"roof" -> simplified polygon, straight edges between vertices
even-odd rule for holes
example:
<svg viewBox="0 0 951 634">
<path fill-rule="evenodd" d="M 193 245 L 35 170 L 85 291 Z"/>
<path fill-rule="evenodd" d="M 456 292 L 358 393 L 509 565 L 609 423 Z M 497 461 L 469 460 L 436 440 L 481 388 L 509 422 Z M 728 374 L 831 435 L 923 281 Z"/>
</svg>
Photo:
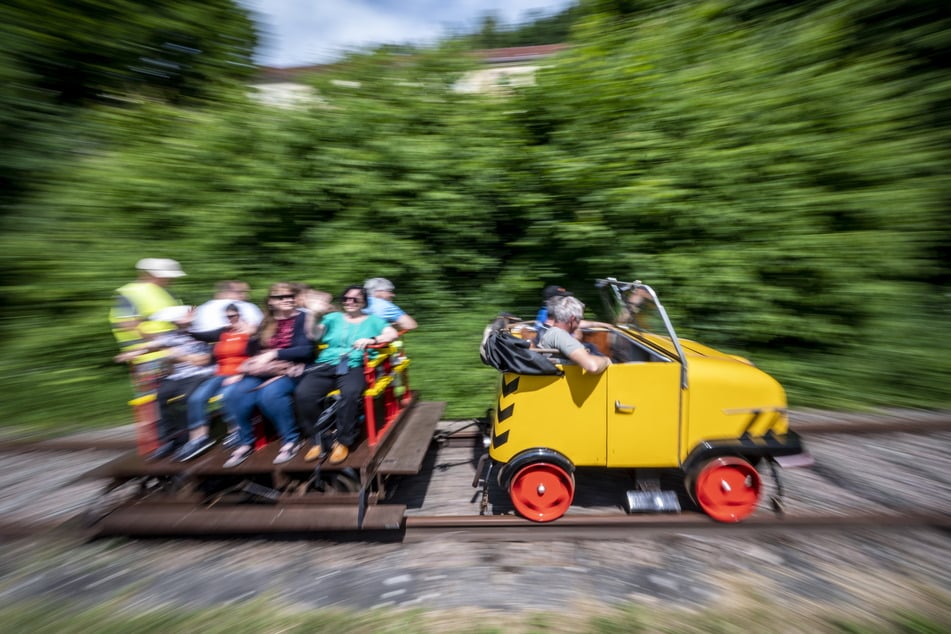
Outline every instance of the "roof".
<svg viewBox="0 0 951 634">
<path fill-rule="evenodd" d="M 483 58 L 483 62 L 492 64 L 518 62 L 523 62 L 548 57 L 567 49 L 570 45 L 561 43 L 559 44 L 553 44 L 492 49 L 484 49 L 475 51 L 475 55 Z"/>
<path fill-rule="evenodd" d="M 548 57 L 567 49 L 569 45 L 562 43 L 542 45 L 478 50 L 473 52 L 474 56 L 481 58 L 485 64 L 502 64 L 527 62 Z M 266 84 L 294 82 L 305 76 L 318 74 L 333 69 L 337 64 L 314 64 L 308 65 L 286 67 L 262 66 L 258 68 L 258 74 L 253 83 L 258 84 Z"/>
</svg>

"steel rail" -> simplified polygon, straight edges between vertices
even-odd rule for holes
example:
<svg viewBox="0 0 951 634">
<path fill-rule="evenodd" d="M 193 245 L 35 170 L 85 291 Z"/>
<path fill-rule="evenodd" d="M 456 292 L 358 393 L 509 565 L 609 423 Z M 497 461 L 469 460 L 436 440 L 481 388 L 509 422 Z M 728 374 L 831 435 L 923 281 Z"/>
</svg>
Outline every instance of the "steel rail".
<svg viewBox="0 0 951 634">
<path fill-rule="evenodd" d="M 520 539 L 544 541 L 554 539 L 614 539 L 631 537 L 635 533 L 642 534 L 656 531 L 671 532 L 753 532 L 795 530 L 839 530 L 863 528 L 902 529 L 912 527 L 951 528 L 951 513 L 912 512 L 903 514 L 873 513 L 854 513 L 846 515 L 822 513 L 798 513 L 794 515 L 759 515 L 737 524 L 719 523 L 699 513 L 685 513 L 674 515 L 591 515 L 565 516 L 551 523 L 541 524 L 511 515 L 491 516 L 411 516 L 405 519 L 405 542 L 426 539 L 439 535 L 476 540 L 493 540 Z"/>
<path fill-rule="evenodd" d="M 97 439 L 75 438 L 67 436 L 65 437 L 40 440 L 30 439 L 9 439 L 0 441 L 0 452 L 49 451 L 53 452 L 94 450 L 111 451 L 127 451 L 136 448 L 136 443 L 134 439 L 117 438 Z"/>
<path fill-rule="evenodd" d="M 945 530 L 951 529 L 951 514 L 936 512 L 887 513 L 875 512 L 841 514 L 803 512 L 784 516 L 762 514 L 737 524 L 718 523 L 699 513 L 685 513 L 673 515 L 609 515 L 597 514 L 565 516 L 551 523 L 537 523 L 512 515 L 479 516 L 475 515 L 405 516 L 403 525 L 370 531 L 348 530 L 315 531 L 312 527 L 301 525 L 296 529 L 289 527 L 280 533 L 284 536 L 296 533 L 302 538 L 338 539 L 342 541 L 371 538 L 391 540 L 399 536 L 403 542 L 414 542 L 439 537 L 449 537 L 466 541 L 540 541 L 586 539 L 626 539 L 636 536 L 647 536 L 654 532 L 740 534 L 752 532 L 813 531 L 868 529 L 900 530 L 917 527 Z M 49 536 L 72 536 L 83 539 L 100 536 L 95 527 L 85 526 L 79 516 L 62 519 L 39 521 L 0 521 L 0 538 L 25 538 Z M 132 533 L 140 535 L 177 535 L 176 530 L 162 530 L 152 533 L 140 526 Z M 250 525 L 235 531 L 234 535 L 268 532 L 261 527 Z M 193 523 L 182 528 L 182 534 L 202 535 L 200 524 Z M 220 524 L 209 525 L 208 538 L 223 535 Z"/>
</svg>

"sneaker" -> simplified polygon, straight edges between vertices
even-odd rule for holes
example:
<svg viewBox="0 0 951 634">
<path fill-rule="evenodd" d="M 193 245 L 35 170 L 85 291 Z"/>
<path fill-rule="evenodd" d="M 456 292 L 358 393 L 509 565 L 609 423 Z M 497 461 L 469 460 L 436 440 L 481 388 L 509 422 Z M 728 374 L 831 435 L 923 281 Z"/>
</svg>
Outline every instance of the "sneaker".
<svg viewBox="0 0 951 634">
<path fill-rule="evenodd" d="M 329 459 L 330 464 L 339 464 L 346 460 L 349 454 L 349 449 L 345 446 L 339 443 L 334 443 Z"/>
<path fill-rule="evenodd" d="M 320 459 L 323 454 L 323 449 L 321 444 L 317 443 L 310 448 L 305 455 L 304 460 L 308 462 L 312 462 Z"/>
<path fill-rule="evenodd" d="M 173 457 L 173 460 L 177 462 L 186 462 L 195 458 L 208 451 L 216 442 L 209 437 L 205 436 L 190 441 L 180 448 Z"/>
<path fill-rule="evenodd" d="M 299 443 L 293 442 L 295 443 L 285 443 L 281 448 L 279 452 L 273 461 L 275 465 L 287 463 L 296 456 L 300 447 Z"/>
<path fill-rule="evenodd" d="M 179 446 L 178 442 L 172 441 L 168 441 L 161 445 L 146 456 L 146 460 L 150 462 L 162 459 L 172 455 Z"/>
<path fill-rule="evenodd" d="M 249 458 L 253 452 L 253 447 L 246 445 L 242 445 L 235 449 L 234 451 L 227 461 L 223 465 L 224 468 L 231 468 L 239 465 Z"/>
<path fill-rule="evenodd" d="M 234 448 L 240 444 L 240 435 L 238 431 L 231 431 L 226 435 L 221 444 L 222 448 L 229 449 Z"/>
</svg>

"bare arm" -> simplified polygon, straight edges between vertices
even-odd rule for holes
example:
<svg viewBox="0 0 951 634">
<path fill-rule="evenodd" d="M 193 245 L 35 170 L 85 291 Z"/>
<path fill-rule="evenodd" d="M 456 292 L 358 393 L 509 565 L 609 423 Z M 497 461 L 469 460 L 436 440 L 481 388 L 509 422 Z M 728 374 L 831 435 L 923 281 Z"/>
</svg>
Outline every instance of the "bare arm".
<svg viewBox="0 0 951 634">
<path fill-rule="evenodd" d="M 603 373 L 612 362 L 608 357 L 593 355 L 584 348 L 579 348 L 569 354 L 569 359 L 584 369 L 587 373 L 599 374 Z"/>
<path fill-rule="evenodd" d="M 398 338 L 399 334 L 396 329 L 391 326 L 386 326 L 378 336 L 358 339 L 354 342 L 353 347 L 360 349 L 365 349 L 367 346 L 381 344 L 386 344 L 390 343 Z"/>
<path fill-rule="evenodd" d="M 141 355 L 163 349 L 166 347 L 154 339 L 147 336 L 145 342 L 138 344 L 132 348 L 124 351 L 114 357 L 114 361 L 118 363 L 126 363 L 131 361 Z"/>
<path fill-rule="evenodd" d="M 169 349 L 169 359 L 185 362 L 195 366 L 204 366 L 209 365 L 212 361 L 212 355 L 207 352 L 189 352 L 187 346 L 174 347 Z"/>
<path fill-rule="evenodd" d="M 395 325 L 398 330 L 403 331 L 410 331 L 416 329 L 418 325 L 416 321 L 409 315 L 404 313 L 395 321 Z"/>
<path fill-rule="evenodd" d="M 395 328 L 391 326 L 386 326 L 383 330 L 381 334 L 377 338 L 380 343 L 389 343 L 395 341 L 399 337 L 399 333 Z"/>
</svg>

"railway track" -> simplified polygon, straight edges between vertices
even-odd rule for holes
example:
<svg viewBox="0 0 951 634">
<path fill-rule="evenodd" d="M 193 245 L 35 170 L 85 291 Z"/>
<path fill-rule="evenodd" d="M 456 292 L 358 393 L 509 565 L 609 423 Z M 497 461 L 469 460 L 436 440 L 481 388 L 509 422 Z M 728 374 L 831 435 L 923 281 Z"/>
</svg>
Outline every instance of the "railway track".
<svg viewBox="0 0 951 634">
<path fill-rule="evenodd" d="M 299 534 L 297 538 L 330 539 L 344 542 L 354 540 L 420 542 L 437 538 L 476 542 L 507 541 L 542 543 L 554 541 L 623 540 L 660 534 L 748 536 L 788 532 L 835 531 L 868 529 L 903 532 L 912 529 L 930 529 L 951 530 L 951 514 L 934 512 L 905 514 L 857 513 L 845 515 L 816 513 L 781 517 L 755 517 L 737 525 L 716 523 L 698 513 L 673 516 L 567 516 L 550 525 L 541 525 L 513 516 L 414 516 L 406 518 L 404 528 L 387 531 L 342 531 L 331 533 L 318 532 Z M 46 537 L 92 539 L 102 536 L 99 531 L 93 531 L 76 517 L 64 521 L 26 522 L 0 522 L 0 538 L 10 539 Z M 207 523 L 192 527 L 186 521 L 179 531 L 157 535 L 152 531 L 143 531 L 142 536 L 150 537 L 193 538 L 207 535 Z M 244 536 L 255 539 L 267 534 L 266 526 L 262 524 L 260 531 L 248 530 Z"/>
<path fill-rule="evenodd" d="M 845 420 L 815 418 L 795 424 L 818 459 L 815 468 L 785 475 L 787 493 L 792 497 L 782 517 L 765 508 L 741 525 L 721 525 L 698 513 L 626 515 L 617 501 L 597 489 L 623 489 L 623 482 L 599 482 L 587 492 L 579 486 L 578 508 L 553 524 L 540 525 L 513 515 L 502 492 L 490 490 L 490 515 L 479 515 L 478 495 L 471 486 L 476 458 L 482 448 L 482 434 L 473 421 L 443 423 L 437 431 L 425 471 L 401 484 L 395 494 L 408 508 L 404 523 L 393 525 L 401 540 L 419 540 L 442 535 L 474 540 L 507 538 L 525 540 L 622 538 L 652 531 L 706 532 L 715 531 L 839 530 L 865 527 L 899 529 L 910 527 L 951 528 L 951 482 L 941 480 L 941 472 L 949 473 L 948 464 L 931 464 L 947 454 L 951 417 L 933 414 L 864 420 L 857 417 Z M 0 536 L 17 537 L 46 533 L 83 532 L 81 517 L 100 493 L 103 483 L 74 481 L 81 473 L 135 446 L 129 430 L 105 435 L 87 434 L 64 438 L 0 443 Z M 201 535 L 208 525 L 185 514 L 180 520 L 170 520 L 167 516 L 183 510 L 167 505 L 135 507 L 131 533 L 148 534 L 150 526 L 161 524 L 176 526 L 163 534 Z M 900 490 L 890 490 L 874 480 L 883 470 L 872 463 L 906 445 L 908 457 L 921 456 L 921 446 L 932 446 L 937 438 L 936 458 L 924 460 L 925 467 L 900 457 L 886 460 L 892 470 L 899 464 L 901 472 L 889 475 L 893 481 L 912 480 Z M 248 535 L 266 532 L 272 509 L 266 505 L 241 507 L 240 522 L 223 509 L 220 524 L 241 527 L 236 533 Z M 841 452 L 862 455 L 854 465 L 833 456 L 842 442 L 859 448 Z M 920 490 L 930 481 L 939 494 L 936 501 Z M 301 514 L 300 529 L 307 534 L 307 520 L 303 510 Z M 334 534 L 343 540 L 352 536 L 344 533 Z"/>
<path fill-rule="evenodd" d="M 625 482 L 596 473 L 580 473 L 576 502 L 566 516 L 551 524 L 534 524 L 512 514 L 501 491 L 490 489 L 490 515 L 479 516 L 480 500 L 471 485 L 483 441 L 476 429 L 459 422 L 441 425 L 436 438 L 419 474 L 402 480 L 390 495 L 408 506 L 402 529 L 376 532 L 264 536 L 248 532 L 235 539 L 207 538 L 199 531 L 182 531 L 186 539 L 93 540 L 80 519 L 102 492 L 104 482 L 77 480 L 78 476 L 135 447 L 130 434 L 105 440 L 90 436 L 3 444 L 0 454 L 0 606 L 48 601 L 53 605 L 108 605 L 118 610 L 224 609 L 232 605 L 275 597 L 298 610 L 348 607 L 359 611 L 387 605 L 437 611 L 464 607 L 468 626 L 474 609 L 497 610 L 506 617 L 540 609 L 562 621 L 567 607 L 588 606 L 597 613 L 612 606 L 644 603 L 653 614 L 661 606 L 729 610 L 770 597 L 801 615 L 823 608 L 834 614 L 881 614 L 919 604 L 946 616 L 951 583 L 948 538 L 951 532 L 951 417 L 932 415 L 911 421 L 809 418 L 796 426 L 816 460 L 815 468 L 785 471 L 786 514 L 779 518 L 766 505 L 741 525 L 716 524 L 700 513 L 626 515 L 615 498 Z"/>
<path fill-rule="evenodd" d="M 951 530 L 951 513 L 920 511 L 906 513 L 858 512 L 843 514 L 812 512 L 793 515 L 758 515 L 738 524 L 717 523 L 700 513 L 641 515 L 596 514 L 565 517 L 551 524 L 537 524 L 513 515 L 470 516 L 446 515 L 418 515 L 407 517 L 403 526 L 389 531 L 346 531 L 301 533 L 298 537 L 346 540 L 352 539 L 417 542 L 443 536 L 462 541 L 502 541 L 541 542 L 571 540 L 627 539 L 656 533 L 745 535 L 763 533 L 869 529 L 882 530 L 932 529 Z M 67 537 L 94 538 L 102 535 L 99 530 L 91 530 L 79 516 L 41 521 L 0 521 L 0 538 Z M 179 520 L 177 530 L 159 533 L 148 528 L 162 513 L 173 513 L 176 509 L 147 507 L 140 511 L 140 532 L 124 522 L 122 532 L 131 536 L 200 537 L 208 534 L 208 519 L 192 523 L 178 511 L 176 515 Z M 239 534 L 256 538 L 267 534 L 267 515 L 262 513 L 256 523 L 254 515 L 245 513 Z M 226 513 L 221 519 L 228 523 Z"/>
<path fill-rule="evenodd" d="M 566 516 L 551 524 L 539 525 L 514 516 L 415 516 L 406 519 L 405 540 L 422 540 L 440 536 L 478 540 L 513 539 L 537 541 L 595 539 L 625 539 L 637 534 L 649 534 L 655 532 L 670 532 L 702 534 L 724 532 L 739 534 L 791 531 L 860 529 L 864 528 L 904 530 L 910 528 L 951 528 L 951 514 L 935 512 L 898 514 L 892 513 L 855 513 L 847 514 L 801 513 L 794 516 L 773 516 L 763 515 L 751 518 L 740 524 L 726 524 L 718 523 L 699 513 L 686 513 L 675 515 L 604 515 Z"/>
</svg>

